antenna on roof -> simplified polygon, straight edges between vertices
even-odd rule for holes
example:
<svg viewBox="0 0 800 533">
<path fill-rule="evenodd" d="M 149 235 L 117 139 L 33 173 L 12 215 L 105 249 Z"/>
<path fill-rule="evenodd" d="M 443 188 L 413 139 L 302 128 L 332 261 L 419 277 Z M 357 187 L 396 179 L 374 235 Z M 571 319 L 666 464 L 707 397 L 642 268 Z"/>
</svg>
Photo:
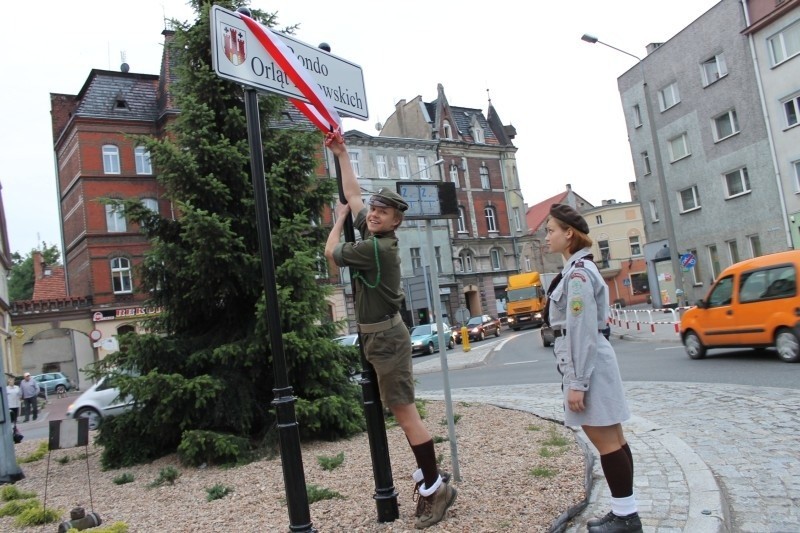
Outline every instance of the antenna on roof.
<svg viewBox="0 0 800 533">
<path fill-rule="evenodd" d="M 487 93 L 488 103 L 491 104 L 490 89 L 487 88 L 486 91 Z"/>
</svg>

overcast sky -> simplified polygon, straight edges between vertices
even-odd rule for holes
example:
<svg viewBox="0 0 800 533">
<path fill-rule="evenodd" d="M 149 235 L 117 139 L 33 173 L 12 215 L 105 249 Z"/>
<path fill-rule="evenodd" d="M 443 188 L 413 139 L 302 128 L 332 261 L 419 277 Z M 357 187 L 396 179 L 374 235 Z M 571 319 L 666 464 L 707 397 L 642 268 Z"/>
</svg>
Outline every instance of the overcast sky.
<svg viewBox="0 0 800 533">
<path fill-rule="evenodd" d="M 716 4 L 718 0 L 579 0 L 552 2 L 415 0 L 389 2 L 370 0 L 273 0 L 263 3 L 256 0 L 251 6 L 278 12 L 280 27 L 300 23 L 296 38 L 313 45 L 328 41 L 333 53 L 363 67 L 369 113 L 368 121 L 345 119 L 345 127 L 376 135 L 375 123 L 387 120 L 397 101 L 421 95 L 425 102 L 435 100 L 437 84 L 442 83 L 450 105 L 487 109 L 487 88 L 502 122 L 515 125 L 518 168 L 525 200 L 530 206 L 562 191 L 567 183 L 596 206 L 605 198 L 629 202 L 628 182 L 635 180 L 616 78 L 636 64 L 635 59 L 598 44 L 592 45 L 579 40 L 585 32 L 642 58 L 648 43 L 666 41 Z M 194 15 L 184 0 L 85 0 L 80 3 L 44 0 L 24 17 L 16 17 L 0 34 L 0 67 L 4 81 L 0 87 L 0 174 L 11 250 L 25 254 L 42 241 L 61 246 L 55 179 L 49 93 L 78 94 L 92 68 L 118 70 L 123 51 L 133 73 L 159 74 L 165 17 L 194 21 Z"/>
</svg>

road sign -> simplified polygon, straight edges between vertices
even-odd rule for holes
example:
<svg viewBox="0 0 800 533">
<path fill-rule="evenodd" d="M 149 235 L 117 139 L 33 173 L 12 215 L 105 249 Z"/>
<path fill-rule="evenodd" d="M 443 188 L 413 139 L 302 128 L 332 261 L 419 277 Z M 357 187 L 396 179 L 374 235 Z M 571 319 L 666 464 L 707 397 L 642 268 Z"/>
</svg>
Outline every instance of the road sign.
<svg viewBox="0 0 800 533">
<path fill-rule="evenodd" d="M 629 278 L 625 278 L 623 281 L 623 285 L 626 286 L 630 286 L 631 282 Z"/>
<path fill-rule="evenodd" d="M 696 258 L 693 253 L 680 254 L 680 260 L 681 264 L 684 269 L 689 269 L 695 266 L 696 262 Z"/>
<path fill-rule="evenodd" d="M 256 89 L 275 93 L 307 102 L 308 100 L 251 32 L 237 14 L 214 5 L 211 12 L 211 28 L 212 62 L 216 73 L 221 77 Z M 364 120 L 368 119 L 368 113 L 363 76 L 361 67 L 357 65 L 286 35 L 273 31 L 289 48 L 300 63 L 306 68 L 337 111 L 344 115 Z"/>
<path fill-rule="evenodd" d="M 397 183 L 397 191 L 409 206 L 403 217 L 408 220 L 423 219 L 458 218 L 458 207 L 455 190 L 455 184 L 443 182 L 419 181 L 402 181 Z"/>
</svg>

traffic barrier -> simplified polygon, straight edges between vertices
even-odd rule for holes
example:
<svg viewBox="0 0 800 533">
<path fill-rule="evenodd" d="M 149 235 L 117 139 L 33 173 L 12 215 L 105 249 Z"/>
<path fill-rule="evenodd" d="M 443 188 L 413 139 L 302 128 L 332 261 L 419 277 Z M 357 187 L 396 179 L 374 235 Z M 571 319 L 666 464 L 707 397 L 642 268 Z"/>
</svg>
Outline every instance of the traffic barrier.
<svg viewBox="0 0 800 533">
<path fill-rule="evenodd" d="M 691 307 L 662 308 L 656 309 L 623 309 L 617 306 L 610 307 L 611 316 L 609 322 L 619 327 L 623 327 L 623 322 L 625 329 L 631 329 L 631 323 L 635 324 L 636 331 L 642 331 L 642 325 L 649 327 L 651 334 L 655 335 L 656 329 L 656 325 L 672 325 L 675 334 L 679 334 L 680 330 L 680 313 Z M 658 312 L 671 313 L 671 320 L 654 320 L 653 314 Z"/>
</svg>

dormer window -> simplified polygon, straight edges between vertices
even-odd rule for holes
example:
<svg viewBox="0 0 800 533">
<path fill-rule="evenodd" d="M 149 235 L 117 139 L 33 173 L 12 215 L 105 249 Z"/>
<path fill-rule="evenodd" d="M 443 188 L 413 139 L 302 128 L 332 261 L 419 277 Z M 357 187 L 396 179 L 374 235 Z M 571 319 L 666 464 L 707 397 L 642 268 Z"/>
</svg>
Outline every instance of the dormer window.
<svg viewBox="0 0 800 533">
<path fill-rule="evenodd" d="M 445 139 L 452 140 L 453 138 L 452 133 L 452 129 L 450 124 L 446 119 L 443 123 L 443 127 L 444 137 Z"/>
<path fill-rule="evenodd" d="M 471 134 L 473 139 L 475 143 L 481 144 L 485 143 L 484 131 L 476 117 L 473 117 L 472 121 L 471 130 Z"/>
</svg>

